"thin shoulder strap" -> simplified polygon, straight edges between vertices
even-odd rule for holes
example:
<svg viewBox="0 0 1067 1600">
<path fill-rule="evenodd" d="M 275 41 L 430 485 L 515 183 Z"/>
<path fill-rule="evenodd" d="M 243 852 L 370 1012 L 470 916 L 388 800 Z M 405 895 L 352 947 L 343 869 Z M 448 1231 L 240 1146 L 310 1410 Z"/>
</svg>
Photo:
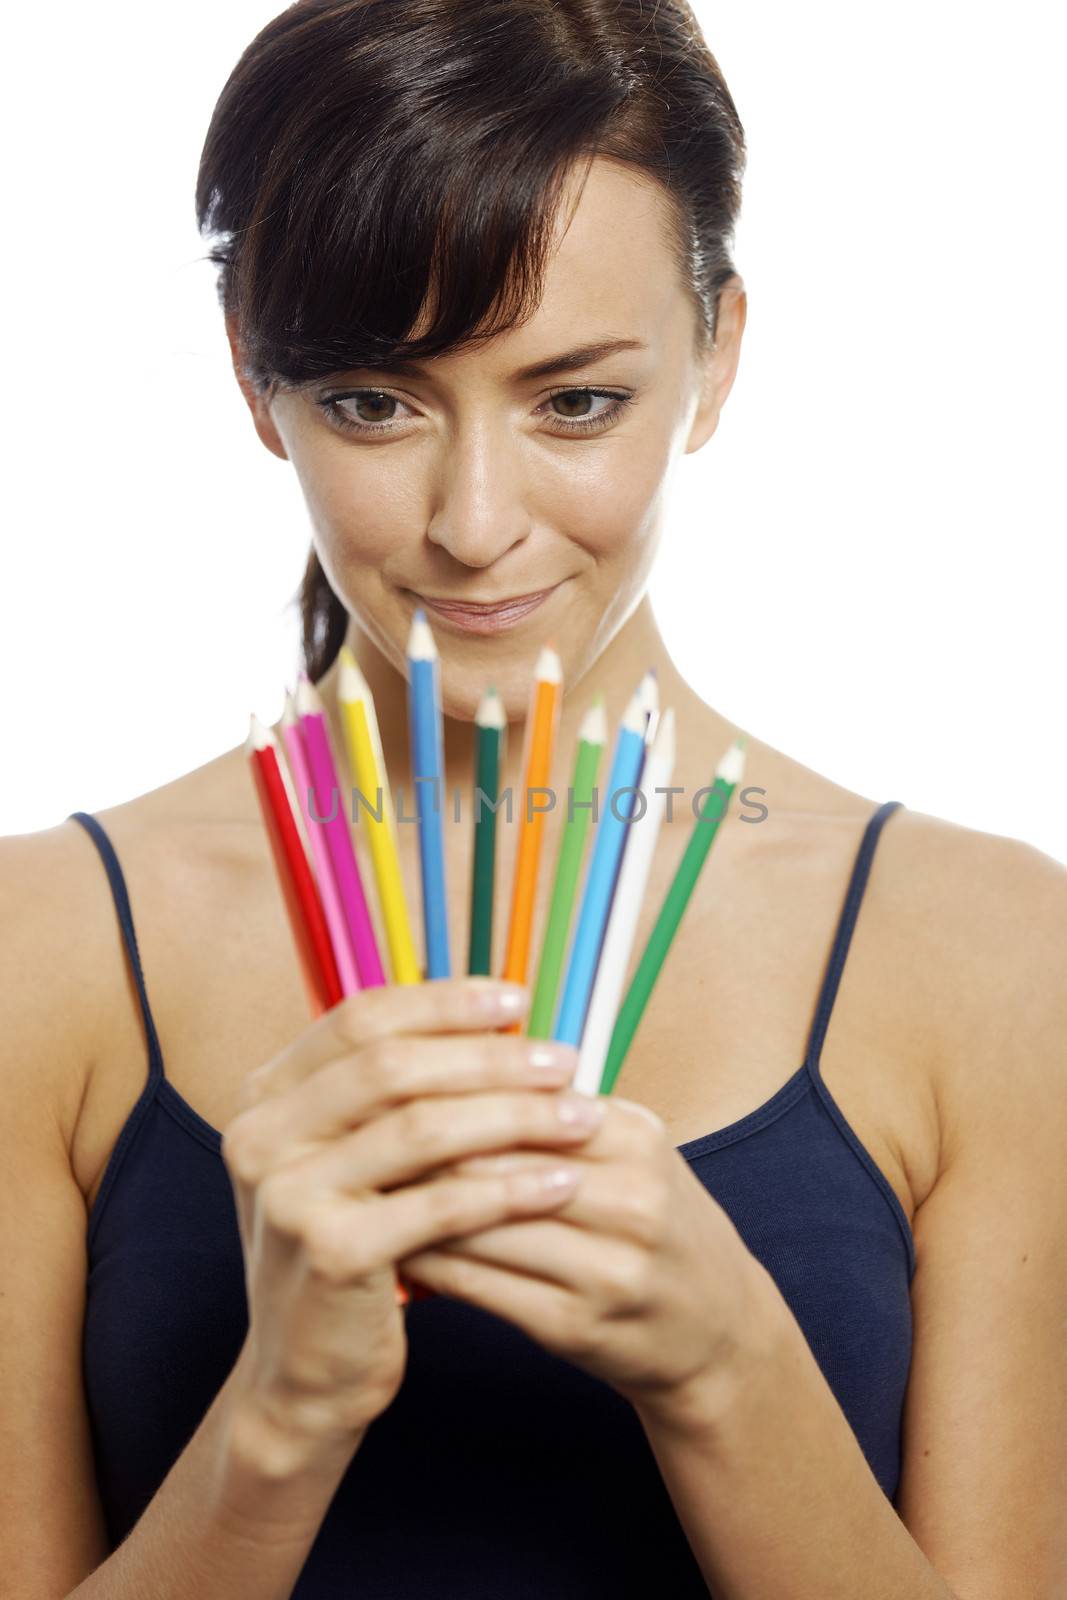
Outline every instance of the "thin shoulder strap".
<svg viewBox="0 0 1067 1600">
<path fill-rule="evenodd" d="M 101 824 L 91 814 L 79 811 L 71 814 L 68 820 L 75 820 L 83 826 L 93 839 L 105 866 L 126 950 L 136 985 L 147 1039 L 149 1064 L 148 1088 L 152 1090 L 164 1075 L 162 1057 L 157 1032 L 148 999 L 125 879 L 112 843 Z"/>
<path fill-rule="evenodd" d="M 808 1044 L 806 1063 L 810 1072 L 817 1076 L 822 1048 L 860 906 L 866 886 L 875 849 L 882 827 L 890 815 L 903 804 L 899 800 L 889 800 L 880 805 L 868 819 L 855 859 L 819 996 Z"/>
</svg>

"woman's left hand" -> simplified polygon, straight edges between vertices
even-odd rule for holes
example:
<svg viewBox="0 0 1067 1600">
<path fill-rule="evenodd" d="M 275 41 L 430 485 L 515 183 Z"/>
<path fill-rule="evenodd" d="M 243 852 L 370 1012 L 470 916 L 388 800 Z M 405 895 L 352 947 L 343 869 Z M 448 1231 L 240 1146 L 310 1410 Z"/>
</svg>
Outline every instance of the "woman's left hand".
<svg viewBox="0 0 1067 1600">
<path fill-rule="evenodd" d="M 565 1162 L 581 1173 L 577 1191 L 549 1218 L 512 1221 L 413 1255 L 402 1261 L 404 1275 L 436 1291 L 463 1299 L 513 1322 L 544 1347 L 610 1384 L 639 1408 L 684 1416 L 690 1399 L 729 1381 L 750 1345 L 761 1269 L 729 1218 L 688 1167 L 656 1115 L 636 1102 L 601 1095 L 602 1121 L 578 1150 L 567 1151 Z M 488 1173 L 562 1164 L 545 1152 L 517 1151 L 465 1161 L 463 1171 Z"/>
</svg>

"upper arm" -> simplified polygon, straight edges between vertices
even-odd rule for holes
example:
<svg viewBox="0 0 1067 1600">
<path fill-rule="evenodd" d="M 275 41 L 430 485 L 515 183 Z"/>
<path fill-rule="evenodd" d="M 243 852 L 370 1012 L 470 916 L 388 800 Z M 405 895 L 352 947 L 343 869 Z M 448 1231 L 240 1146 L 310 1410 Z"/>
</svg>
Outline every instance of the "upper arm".
<svg viewBox="0 0 1067 1600">
<path fill-rule="evenodd" d="M 945 1010 L 954 1016 L 954 1046 L 937 1083 L 942 1139 L 938 1179 L 914 1219 L 917 1265 L 912 1287 L 914 1344 L 904 1423 L 904 1462 L 896 1506 L 934 1568 L 963 1600 L 999 1600 L 1006 1595 L 1046 1600 L 1067 1593 L 1067 867 L 1025 844 L 984 835 L 974 877 L 955 896 L 955 952 L 945 963 Z"/>
<path fill-rule="evenodd" d="M 70 1164 L 70 1135 L 84 1083 L 94 1001 L 81 1002 L 77 954 L 67 955 L 74 920 L 66 875 L 79 866 L 65 835 L 55 829 L 43 834 L 0 838 L 0 1102 L 0 1194 L 0 1451 L 0 1588 L 25 1600 L 54 1600 L 79 1584 L 108 1555 L 106 1536 L 95 1480 L 81 1364 L 86 1271 L 86 1207 Z"/>
</svg>

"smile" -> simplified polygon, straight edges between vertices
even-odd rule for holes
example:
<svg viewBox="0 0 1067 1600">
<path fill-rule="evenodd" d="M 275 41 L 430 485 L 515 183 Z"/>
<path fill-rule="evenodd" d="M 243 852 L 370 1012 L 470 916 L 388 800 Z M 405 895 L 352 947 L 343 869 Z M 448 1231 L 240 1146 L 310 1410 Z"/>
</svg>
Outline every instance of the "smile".
<svg viewBox="0 0 1067 1600">
<path fill-rule="evenodd" d="M 514 625 L 537 609 L 558 585 L 554 585 L 542 590 L 491 602 L 446 599 L 416 594 L 417 601 L 440 617 L 467 632 L 490 634 L 502 631 Z"/>
</svg>

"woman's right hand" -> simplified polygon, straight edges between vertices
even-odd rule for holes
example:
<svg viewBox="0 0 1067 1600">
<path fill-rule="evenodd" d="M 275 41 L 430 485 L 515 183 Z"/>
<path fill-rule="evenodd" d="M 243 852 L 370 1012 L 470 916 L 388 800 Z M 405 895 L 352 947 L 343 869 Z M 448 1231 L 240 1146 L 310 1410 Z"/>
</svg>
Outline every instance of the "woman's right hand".
<svg viewBox="0 0 1067 1600">
<path fill-rule="evenodd" d="M 404 1314 L 398 1303 L 396 1262 L 426 1247 L 515 1218 L 548 1213 L 572 1196 L 578 1176 L 564 1154 L 590 1136 L 602 1106 L 567 1089 L 578 1059 L 572 1048 L 497 1031 L 522 1016 L 529 998 L 524 988 L 485 978 L 464 978 L 363 990 L 321 1015 L 291 1045 L 245 1080 L 242 1108 L 224 1129 L 222 1153 L 234 1188 L 245 1266 L 250 1328 L 243 1353 L 247 1389 L 266 1424 L 317 1447 L 357 1446 L 365 1427 L 391 1403 L 402 1381 L 406 1357 Z M 487 1175 L 448 1170 L 471 1157 L 518 1147 L 561 1151 L 561 1161 L 539 1171 Z"/>
</svg>

